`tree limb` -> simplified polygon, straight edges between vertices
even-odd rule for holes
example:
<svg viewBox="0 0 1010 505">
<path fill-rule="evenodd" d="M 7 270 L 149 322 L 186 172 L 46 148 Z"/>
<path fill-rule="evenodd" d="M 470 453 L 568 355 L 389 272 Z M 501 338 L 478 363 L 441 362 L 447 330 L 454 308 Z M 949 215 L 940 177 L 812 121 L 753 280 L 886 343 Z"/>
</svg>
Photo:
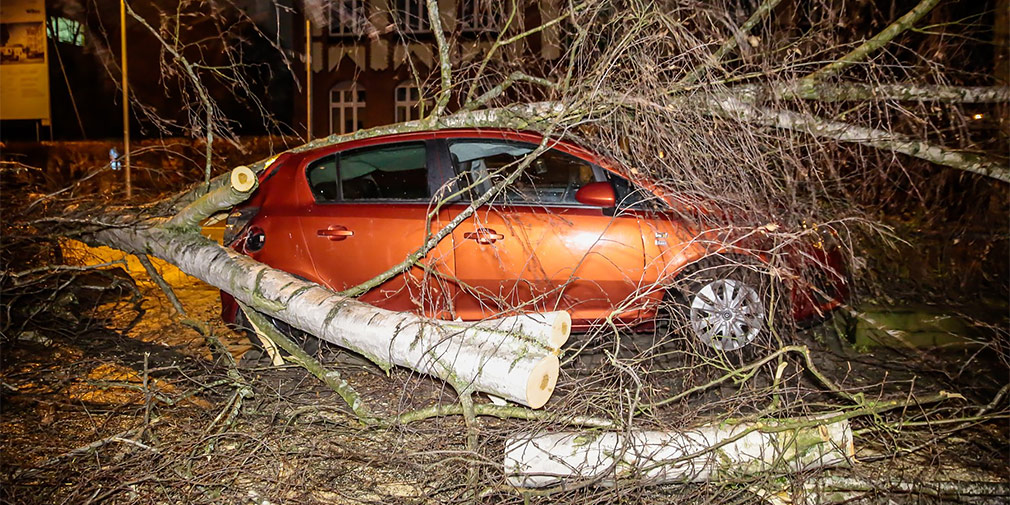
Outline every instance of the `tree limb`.
<svg viewBox="0 0 1010 505">
<path fill-rule="evenodd" d="M 198 230 L 201 222 L 212 215 L 227 210 L 248 199 L 258 184 L 258 179 L 251 169 L 245 166 L 240 166 L 229 172 L 229 184 L 216 187 L 182 209 L 165 224 L 166 227 L 192 231 Z"/>
<path fill-rule="evenodd" d="M 967 103 L 998 103 L 1010 101 L 1010 86 L 985 86 L 975 87 L 932 85 L 921 85 L 912 83 L 890 84 L 834 83 L 812 83 L 808 81 L 799 82 L 781 87 L 772 86 L 769 91 L 778 99 L 805 99 L 829 102 L 868 100 L 884 100 L 926 102 Z"/>
<path fill-rule="evenodd" d="M 860 144 L 904 154 L 942 165 L 987 176 L 1006 182 L 1010 182 L 1010 168 L 1000 162 L 980 155 L 959 151 L 898 135 L 886 131 L 823 118 L 803 113 L 752 106 L 736 98 L 729 98 L 710 101 L 723 111 L 743 121 L 784 129 L 803 132 L 819 137 Z"/>
<path fill-rule="evenodd" d="M 811 83 L 822 80 L 834 75 L 851 66 L 862 61 L 871 53 L 882 47 L 913 25 L 920 19 L 928 13 L 938 4 L 940 0 L 922 0 L 915 7 L 876 35 L 865 41 L 847 54 L 805 77 L 801 80 Z"/>
<path fill-rule="evenodd" d="M 432 111 L 430 118 L 435 119 L 443 115 L 451 97 L 452 81 L 451 63 L 449 49 L 441 23 L 440 14 L 437 0 L 427 0 L 427 8 L 429 21 L 431 30 L 435 37 L 438 53 L 441 87 L 436 103 Z"/>
<path fill-rule="evenodd" d="M 313 358 L 274 326 L 267 318 L 244 304 L 240 304 L 241 309 L 254 327 L 255 331 L 265 333 L 267 337 L 291 355 L 289 359 L 296 362 L 319 379 L 342 398 L 361 423 L 366 424 L 372 424 L 375 420 L 368 408 L 361 399 L 360 395 L 343 379 L 337 371 L 327 370 L 317 360 Z"/>
<path fill-rule="evenodd" d="M 728 37 L 714 54 L 711 56 L 710 61 L 698 66 L 694 69 L 678 83 L 678 87 L 688 86 L 695 83 L 704 71 L 713 66 L 718 64 L 727 54 L 738 46 L 740 39 L 747 35 L 754 26 L 763 19 L 779 4 L 781 0 L 764 0 L 740 28 L 737 32 Z"/>
</svg>

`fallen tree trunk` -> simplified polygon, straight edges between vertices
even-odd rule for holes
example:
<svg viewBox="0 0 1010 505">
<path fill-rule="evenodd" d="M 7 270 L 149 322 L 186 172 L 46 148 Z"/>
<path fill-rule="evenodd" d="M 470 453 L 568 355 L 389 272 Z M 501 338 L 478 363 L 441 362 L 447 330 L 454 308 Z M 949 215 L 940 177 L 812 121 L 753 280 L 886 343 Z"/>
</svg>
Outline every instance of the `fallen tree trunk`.
<svg viewBox="0 0 1010 505">
<path fill-rule="evenodd" d="M 1006 504 L 1010 495 L 1010 483 L 1004 482 L 968 481 L 923 481 L 911 478 L 901 479 L 886 476 L 870 478 L 854 476 L 849 477 L 841 476 L 824 475 L 804 481 L 795 503 L 802 505 L 849 503 L 856 501 L 870 493 L 877 495 L 884 494 L 898 494 L 931 497 L 963 503 L 995 503 Z"/>
<path fill-rule="evenodd" d="M 177 226 L 177 221 L 151 220 L 138 225 L 104 229 L 91 235 L 88 242 L 109 246 L 132 253 L 152 255 L 175 265 L 185 272 L 227 292 L 251 308 L 286 322 L 317 337 L 363 355 L 388 371 L 393 366 L 401 366 L 447 380 L 460 391 L 472 390 L 486 393 L 538 409 L 550 398 L 559 374 L 558 348 L 567 340 L 571 325 L 569 315 L 563 312 L 511 317 L 474 324 L 427 319 L 412 313 L 387 311 L 338 294 L 326 288 L 272 268 Z M 234 191 L 238 186 L 225 186 L 190 205 L 206 207 L 212 201 L 225 208 L 244 196 Z M 209 207 L 199 213 L 209 213 Z"/>
<path fill-rule="evenodd" d="M 506 442 L 504 465 L 510 484 L 519 487 L 546 487 L 572 480 L 593 480 L 600 485 L 612 485 L 621 479 L 634 479 L 647 484 L 680 483 L 726 480 L 767 472 L 780 473 L 795 472 L 817 468 L 847 465 L 854 459 L 853 436 L 847 420 L 819 423 L 807 418 L 726 425 L 709 425 L 681 431 L 659 431 L 554 433 L 512 438 Z"/>
</svg>

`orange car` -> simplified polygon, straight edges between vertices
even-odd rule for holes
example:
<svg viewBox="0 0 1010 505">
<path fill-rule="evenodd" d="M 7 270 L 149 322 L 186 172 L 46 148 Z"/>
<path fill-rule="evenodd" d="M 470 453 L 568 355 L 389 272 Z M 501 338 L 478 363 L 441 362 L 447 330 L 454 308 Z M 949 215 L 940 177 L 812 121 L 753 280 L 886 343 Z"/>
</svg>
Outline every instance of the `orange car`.
<svg viewBox="0 0 1010 505">
<path fill-rule="evenodd" d="M 753 249 L 760 246 L 760 232 L 739 234 L 707 229 L 685 215 L 704 213 L 669 198 L 647 181 L 634 180 L 618 166 L 574 144 L 512 130 L 458 129 L 382 136 L 282 155 L 261 174 L 260 189 L 228 218 L 225 244 L 259 261 L 339 291 L 355 287 L 398 264 L 497 185 L 502 188 L 436 244 L 416 266 L 363 294 L 359 299 L 385 309 L 423 313 L 435 318 L 475 320 L 518 311 L 569 310 L 575 330 L 584 330 L 608 320 L 627 327 L 651 323 L 665 300 L 679 301 L 694 333 L 705 342 L 728 351 L 748 344 L 766 327 L 776 295 L 774 286 L 785 286 L 792 295 L 784 297 L 797 321 L 812 318 L 837 306 L 847 293 L 839 255 L 813 246 L 792 249 L 794 271 L 813 273 L 802 277 L 821 279 L 813 289 L 797 275 L 781 284 L 753 275 L 765 256 Z M 227 322 L 235 323 L 238 305 L 224 292 L 222 315 Z M 679 273 L 690 270 L 696 275 L 674 294 L 665 289 Z M 544 142 L 544 149 L 520 173 L 516 169 Z"/>
</svg>

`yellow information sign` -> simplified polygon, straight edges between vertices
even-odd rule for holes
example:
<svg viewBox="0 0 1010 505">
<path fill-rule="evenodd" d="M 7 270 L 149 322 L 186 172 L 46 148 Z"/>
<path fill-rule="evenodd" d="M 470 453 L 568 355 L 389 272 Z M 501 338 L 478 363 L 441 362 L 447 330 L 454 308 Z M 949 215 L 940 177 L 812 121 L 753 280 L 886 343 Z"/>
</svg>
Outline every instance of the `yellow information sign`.
<svg viewBox="0 0 1010 505">
<path fill-rule="evenodd" d="M 41 120 L 44 126 L 50 123 L 50 104 L 47 53 L 45 5 L 44 0 L 0 0 L 0 120 L 14 119 Z"/>
</svg>

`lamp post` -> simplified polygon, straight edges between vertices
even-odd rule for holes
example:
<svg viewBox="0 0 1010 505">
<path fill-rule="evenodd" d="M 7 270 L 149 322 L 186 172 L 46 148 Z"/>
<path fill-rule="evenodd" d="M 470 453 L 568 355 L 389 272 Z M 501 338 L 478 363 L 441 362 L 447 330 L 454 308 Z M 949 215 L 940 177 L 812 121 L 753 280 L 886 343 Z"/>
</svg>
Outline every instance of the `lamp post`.
<svg viewBox="0 0 1010 505">
<path fill-rule="evenodd" d="M 311 22 L 306 12 L 305 21 L 305 26 L 306 76 L 306 105 L 307 109 L 306 113 L 307 135 L 306 141 L 312 140 L 312 131 L 313 127 L 312 114 L 312 72 L 311 39 Z"/>
<path fill-rule="evenodd" d="M 125 0 L 120 0 L 121 42 L 122 64 L 121 62 L 122 74 L 123 125 L 126 196 L 128 198 L 132 197 L 131 167 L 130 160 L 129 105 L 129 97 L 127 55 L 126 20 Z"/>
</svg>

